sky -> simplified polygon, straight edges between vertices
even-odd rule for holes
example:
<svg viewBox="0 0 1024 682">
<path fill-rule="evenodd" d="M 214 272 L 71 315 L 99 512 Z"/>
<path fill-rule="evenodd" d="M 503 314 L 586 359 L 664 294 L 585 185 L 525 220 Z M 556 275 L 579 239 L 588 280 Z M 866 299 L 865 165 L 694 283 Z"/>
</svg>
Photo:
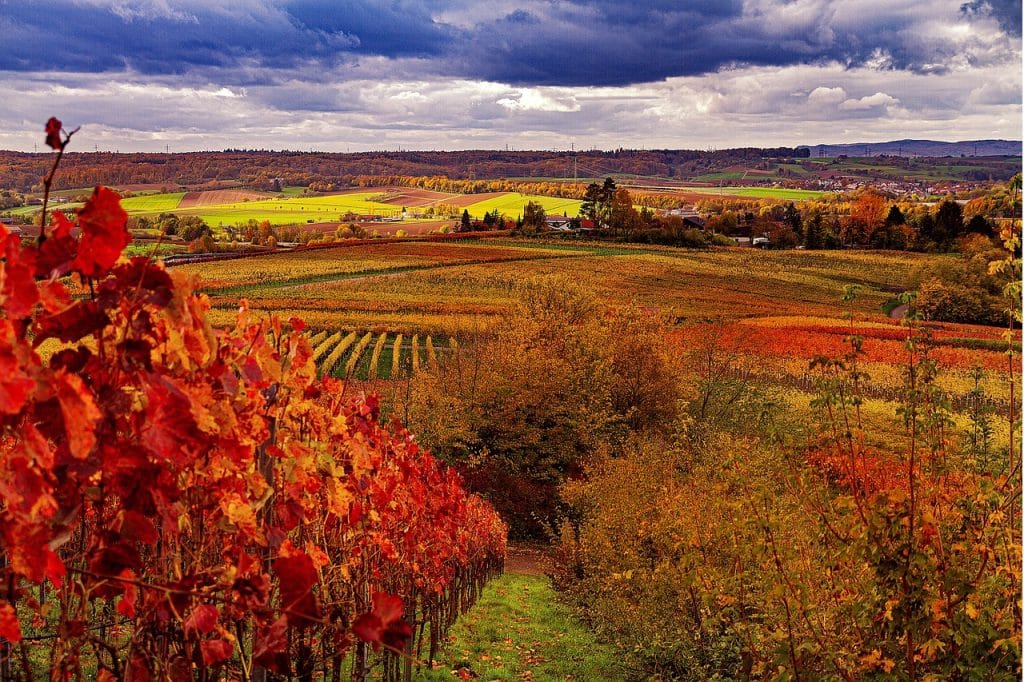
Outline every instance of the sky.
<svg viewBox="0 0 1024 682">
<path fill-rule="evenodd" d="M 884 141 L 900 139 L 960 140 L 1022 137 L 1021 2 L 1011 0 L 449 0 L 0 0 L 0 145 L 0 149 L 42 149 L 44 122 L 55 114 L 69 127 L 82 126 L 71 147 L 78 150 L 161 151 L 219 150 L 227 148 L 338 151 L 390 150 L 683 148 L 692 149 Z"/>
</svg>

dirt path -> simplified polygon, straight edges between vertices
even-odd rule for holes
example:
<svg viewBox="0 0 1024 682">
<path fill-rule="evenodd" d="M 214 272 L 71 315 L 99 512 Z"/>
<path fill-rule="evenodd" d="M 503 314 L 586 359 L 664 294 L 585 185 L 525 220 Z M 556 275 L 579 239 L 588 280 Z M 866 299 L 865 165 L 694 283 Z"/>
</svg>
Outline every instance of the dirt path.
<svg viewBox="0 0 1024 682">
<path fill-rule="evenodd" d="M 551 561 L 543 548 L 533 545 L 524 545 L 510 544 L 508 548 L 508 554 L 505 567 L 506 572 L 520 575 L 545 576 Z"/>
<path fill-rule="evenodd" d="M 890 310 L 889 317 L 893 319 L 901 319 L 905 316 L 908 309 L 908 304 L 901 304 Z"/>
</svg>

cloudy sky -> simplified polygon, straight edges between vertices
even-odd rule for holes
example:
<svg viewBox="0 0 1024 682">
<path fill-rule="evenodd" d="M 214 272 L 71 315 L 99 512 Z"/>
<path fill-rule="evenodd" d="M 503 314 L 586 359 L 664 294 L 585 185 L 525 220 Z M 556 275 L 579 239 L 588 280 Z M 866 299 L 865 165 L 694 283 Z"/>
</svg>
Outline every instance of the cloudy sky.
<svg viewBox="0 0 1024 682">
<path fill-rule="evenodd" d="M 714 148 L 919 139 L 1021 138 L 1021 0 L 319 0 L 0 0 L 0 148 L 28 150 L 43 142 L 42 123 L 53 114 L 82 129 L 74 144 L 77 149 L 170 150 L 254 148 L 340 151 L 414 149 Z"/>
</svg>

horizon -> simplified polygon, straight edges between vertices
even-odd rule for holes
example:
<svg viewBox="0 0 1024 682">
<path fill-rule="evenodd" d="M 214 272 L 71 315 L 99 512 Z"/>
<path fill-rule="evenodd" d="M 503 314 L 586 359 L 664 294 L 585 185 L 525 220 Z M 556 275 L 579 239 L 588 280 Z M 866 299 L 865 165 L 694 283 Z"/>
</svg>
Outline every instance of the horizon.
<svg viewBox="0 0 1024 682">
<path fill-rule="evenodd" d="M 4 2 L 5 47 L 0 53 L 0 81 L 11 94 L 0 108 L 0 148 L 28 151 L 41 142 L 40 127 L 51 115 L 83 130 L 75 140 L 80 149 L 148 151 L 278 147 L 332 152 L 411 149 L 553 149 L 561 147 L 695 149 L 798 145 L 827 138 L 829 144 L 866 144 L 863 140 L 938 139 L 952 132 L 965 139 L 1015 139 L 1021 135 L 1021 6 L 1012 0 L 910 0 L 906 3 L 758 0 L 662 2 L 627 7 L 609 0 L 564 0 L 548 3 L 507 0 L 482 5 L 464 0 L 354 0 L 341 6 L 321 0 L 55 0 L 46 4 Z"/>
<path fill-rule="evenodd" d="M 632 152 L 689 152 L 712 153 L 749 149 L 800 148 L 874 146 L 904 143 L 956 145 L 983 143 L 1002 143 L 1024 145 L 1024 138 L 994 138 L 951 140 L 904 138 L 874 141 L 804 143 L 793 145 L 763 144 L 715 148 L 659 147 L 628 147 L 577 149 L 537 148 L 520 149 L 484 147 L 450 149 L 424 148 L 338 150 L 287 148 L 241 148 L 164 150 L 75 149 L 73 142 L 65 152 L 65 156 L 80 154 L 117 154 L 124 155 L 141 154 L 164 155 L 203 153 L 260 153 L 293 154 L 390 154 L 457 153 L 479 152 L 573 154 Z M 48 155 L 54 152 L 37 142 L 32 150 L 0 148 L 0 153 L 8 153 Z M 988 154 L 963 154 L 968 157 L 1000 156 Z M 908 153 L 903 156 L 923 156 Z"/>
</svg>

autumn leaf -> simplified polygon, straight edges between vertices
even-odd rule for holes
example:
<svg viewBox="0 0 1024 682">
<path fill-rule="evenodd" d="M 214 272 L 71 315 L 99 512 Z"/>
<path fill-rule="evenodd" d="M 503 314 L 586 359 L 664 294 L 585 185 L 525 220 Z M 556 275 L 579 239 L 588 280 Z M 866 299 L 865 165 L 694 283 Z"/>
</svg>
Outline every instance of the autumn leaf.
<svg viewBox="0 0 1024 682">
<path fill-rule="evenodd" d="M 78 221 L 81 232 L 81 238 L 78 253 L 71 267 L 87 277 L 100 278 L 106 275 L 117 261 L 126 245 L 130 242 L 131 237 L 127 229 L 127 214 L 120 204 L 120 196 L 115 192 L 102 186 L 98 186 L 83 208 L 78 211 Z"/>
<path fill-rule="evenodd" d="M 25 367 L 14 346 L 17 342 L 12 326 L 6 319 L 0 319 L 0 414 L 18 414 L 35 388 L 36 383 L 32 376 L 25 371 Z"/>
<path fill-rule="evenodd" d="M 319 608 L 312 590 L 317 581 L 317 572 L 312 559 L 302 551 L 293 550 L 288 556 L 281 556 L 273 563 L 273 570 L 279 579 L 282 607 L 286 612 L 289 624 L 299 626 L 305 626 L 320 618 Z"/>
<path fill-rule="evenodd" d="M 68 219 L 63 212 L 55 211 L 52 215 L 51 224 L 48 238 L 40 248 L 36 263 L 36 274 L 40 277 L 46 278 L 63 276 L 69 272 L 77 254 L 79 245 L 78 240 L 70 234 L 74 226 Z"/>
<path fill-rule="evenodd" d="M 20 641 L 22 636 L 19 623 L 16 612 L 12 605 L 4 601 L 0 601 L 0 638 L 4 639 L 11 643 L 16 643 Z"/>
<path fill-rule="evenodd" d="M 102 415 L 97 407 L 92 395 L 79 376 L 61 371 L 54 373 L 54 386 L 64 419 L 69 447 L 73 456 L 83 458 L 88 456 L 96 442 L 95 427 Z"/>
<path fill-rule="evenodd" d="M 289 669 L 289 658 L 286 651 L 287 645 L 287 638 L 288 622 L 286 617 L 282 616 L 267 628 L 262 628 L 257 631 L 253 652 L 253 660 L 272 672 L 283 674 L 287 673 Z"/>
<path fill-rule="evenodd" d="M 4 263 L 0 270 L 0 300 L 9 319 L 21 319 L 29 316 L 39 299 L 39 292 L 34 280 L 35 268 L 35 252 L 31 250 L 22 250 L 19 245 L 21 241 L 18 237 L 7 235 L 5 240 Z"/>
<path fill-rule="evenodd" d="M 47 122 L 45 127 L 46 139 L 46 144 L 53 149 L 59 149 L 62 145 L 60 137 L 60 132 L 62 128 L 62 122 L 55 117 L 51 117 Z"/>
<path fill-rule="evenodd" d="M 120 572 L 120 577 L 125 579 L 123 595 L 117 604 L 116 609 L 119 613 L 127 618 L 134 618 L 136 614 L 136 605 L 138 597 L 138 587 L 132 582 L 135 578 L 134 572 L 130 569 L 126 569 Z"/>
<path fill-rule="evenodd" d="M 229 660 L 232 654 L 233 646 L 230 642 L 222 639 L 216 639 L 212 640 L 204 640 L 200 644 L 204 665 L 214 665 Z"/>
<path fill-rule="evenodd" d="M 200 634 L 207 634 L 213 631 L 218 620 L 219 612 L 217 608 L 211 605 L 204 604 L 196 607 L 184 622 L 184 629 L 187 634 L 191 632 L 196 632 Z"/>
<path fill-rule="evenodd" d="M 353 624 L 352 629 L 353 633 L 364 641 L 372 644 L 375 651 L 380 649 L 382 645 L 392 649 L 402 650 L 412 634 L 412 627 L 402 619 L 403 611 L 403 603 L 401 598 L 390 594 L 377 592 L 372 596 L 373 608 L 370 612 L 360 615 Z"/>
</svg>

